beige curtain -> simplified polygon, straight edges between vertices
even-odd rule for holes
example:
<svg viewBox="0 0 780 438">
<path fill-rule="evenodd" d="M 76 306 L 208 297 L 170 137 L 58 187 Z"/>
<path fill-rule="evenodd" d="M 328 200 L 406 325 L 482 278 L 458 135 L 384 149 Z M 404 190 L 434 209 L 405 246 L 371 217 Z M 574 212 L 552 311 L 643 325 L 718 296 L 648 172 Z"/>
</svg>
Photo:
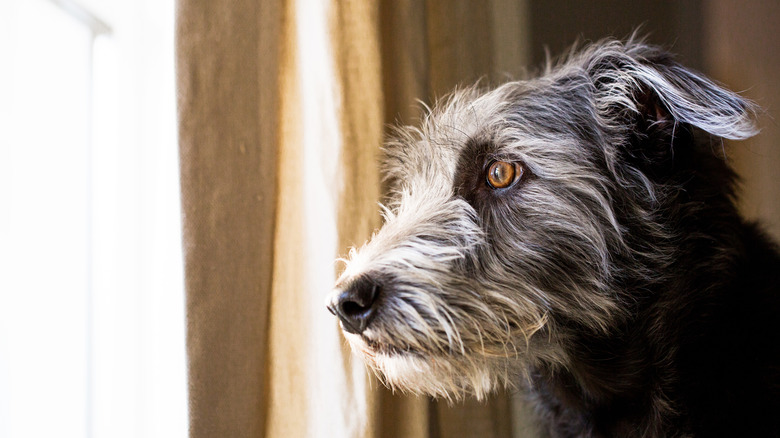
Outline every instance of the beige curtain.
<svg viewBox="0 0 780 438">
<path fill-rule="evenodd" d="M 380 223 L 377 203 L 381 198 L 377 161 L 386 122 L 413 122 L 420 111 L 416 99 L 428 102 L 459 83 L 469 83 L 489 73 L 488 80 L 517 72 L 524 62 L 521 2 L 506 1 L 355 1 L 179 0 L 177 18 L 177 58 L 188 323 L 188 342 L 191 433 L 192 437 L 484 437 L 512 435 L 515 405 L 506 393 L 485 404 L 473 402 L 452 406 L 426 399 L 389 394 L 351 355 L 323 302 L 339 270 L 333 259 L 366 240 Z"/>
<path fill-rule="evenodd" d="M 334 259 L 365 240 L 380 223 L 377 204 L 382 195 L 376 162 L 386 123 L 414 123 L 421 111 L 416 99 L 429 103 L 456 85 L 481 79 L 487 83 L 518 75 L 528 62 L 526 0 L 382 0 L 177 0 L 177 59 L 188 326 L 190 425 L 192 437 L 493 437 L 534 435 L 518 397 L 501 393 L 485 404 L 468 402 L 456 406 L 390 393 L 366 374 L 362 364 L 346 349 L 335 320 L 325 309 L 324 301 L 339 268 Z M 710 46 L 707 53 L 712 70 L 731 86 L 780 88 L 764 81 L 778 71 L 753 71 L 747 55 L 772 58 L 777 40 L 763 41 L 776 22 L 778 8 L 766 6 L 756 15 L 725 0 L 706 8 Z M 753 216 L 776 217 L 778 198 L 774 174 L 776 126 L 769 124 L 769 135 L 739 155 L 737 163 L 748 177 L 746 209 Z M 779 99 L 770 94 L 765 106 Z M 758 29 L 750 23 L 767 22 Z"/>
<path fill-rule="evenodd" d="M 271 1 L 179 1 L 177 21 L 177 68 L 184 240 L 187 304 L 187 342 L 189 370 L 190 425 L 193 437 L 262 437 L 267 421 L 269 341 L 269 314 L 273 272 L 277 203 L 277 157 L 280 146 L 280 78 L 285 17 L 282 6 Z"/>
</svg>

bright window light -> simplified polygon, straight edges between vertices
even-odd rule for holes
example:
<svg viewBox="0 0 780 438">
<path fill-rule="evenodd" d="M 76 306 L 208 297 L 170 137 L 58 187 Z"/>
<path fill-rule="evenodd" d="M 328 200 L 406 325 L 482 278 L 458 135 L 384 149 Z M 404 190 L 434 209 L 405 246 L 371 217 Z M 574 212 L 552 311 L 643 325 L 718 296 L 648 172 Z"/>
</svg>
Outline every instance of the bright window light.
<svg viewBox="0 0 780 438">
<path fill-rule="evenodd" d="M 186 437 L 187 431 L 184 313 L 173 58 L 173 0 L 0 0 L 0 51 L 5 59 L 0 74 L 0 299 L 0 437 Z"/>
</svg>

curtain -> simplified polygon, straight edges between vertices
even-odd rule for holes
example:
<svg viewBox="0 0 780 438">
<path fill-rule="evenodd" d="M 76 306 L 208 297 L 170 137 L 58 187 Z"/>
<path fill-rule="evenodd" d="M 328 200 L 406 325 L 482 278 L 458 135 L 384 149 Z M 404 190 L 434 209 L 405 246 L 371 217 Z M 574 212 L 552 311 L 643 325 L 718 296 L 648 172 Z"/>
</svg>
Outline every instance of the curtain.
<svg viewBox="0 0 780 438">
<path fill-rule="evenodd" d="M 351 246 L 362 244 L 381 223 L 377 212 L 382 193 L 377 158 L 387 122 L 414 123 L 421 112 L 416 100 L 429 103 L 457 84 L 501 78 L 502 74 L 516 74 L 524 62 L 522 1 L 451 1 L 179 0 L 177 10 L 177 73 L 187 301 L 187 344 L 189 363 L 190 432 L 192 437 L 448 437 L 489 437 L 525 433 L 519 406 L 510 394 L 499 394 L 486 403 L 467 402 L 450 406 L 442 402 L 390 393 L 352 356 L 323 303 L 340 269 L 334 260 Z"/>
<path fill-rule="evenodd" d="M 421 114 L 419 100 L 429 104 L 457 84 L 490 83 L 517 76 L 529 61 L 527 0 L 419 0 L 177 0 L 177 57 L 180 145 L 187 298 L 187 344 L 189 363 L 190 432 L 193 437 L 460 437 L 535 436 L 519 396 L 499 393 L 485 404 L 469 402 L 453 405 L 390 393 L 366 373 L 362 364 L 347 349 L 334 319 L 325 309 L 324 300 L 340 268 L 334 260 L 351 246 L 363 243 L 380 224 L 377 202 L 383 198 L 377 163 L 386 123 L 414 123 Z M 733 88 L 743 89 L 770 112 L 762 117 L 762 135 L 732 148 L 737 168 L 744 177 L 743 211 L 750 217 L 763 218 L 773 235 L 780 237 L 778 189 L 775 176 L 777 125 L 767 120 L 778 101 L 775 25 L 780 7 L 755 3 L 751 9 L 720 0 L 703 7 L 706 69 Z"/>
<path fill-rule="evenodd" d="M 280 75 L 283 52 L 284 9 L 276 3 L 248 0 L 220 1 L 180 1 L 177 8 L 177 73 L 186 294 L 187 298 L 187 341 L 189 376 L 190 424 L 192 435 L 206 437 L 262 436 L 267 421 L 270 303 L 272 284 L 277 210 L 277 159 L 280 143 Z"/>
</svg>

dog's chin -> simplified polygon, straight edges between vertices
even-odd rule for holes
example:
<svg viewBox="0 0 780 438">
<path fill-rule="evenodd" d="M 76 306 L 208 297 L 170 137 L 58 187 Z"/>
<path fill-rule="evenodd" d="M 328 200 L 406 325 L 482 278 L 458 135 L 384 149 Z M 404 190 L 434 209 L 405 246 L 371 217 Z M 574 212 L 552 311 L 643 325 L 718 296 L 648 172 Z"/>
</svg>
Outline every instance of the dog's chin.
<svg viewBox="0 0 780 438">
<path fill-rule="evenodd" d="M 461 400 L 467 396 L 475 396 L 480 401 L 499 386 L 498 378 L 490 373 L 489 368 L 476 366 L 474 362 L 464 362 L 453 355 L 441 355 L 421 354 L 410 348 L 403 348 L 383 342 L 377 341 L 368 336 L 353 334 L 344 332 L 345 336 L 353 350 L 390 390 L 417 395 L 424 395 L 451 400 Z"/>
</svg>

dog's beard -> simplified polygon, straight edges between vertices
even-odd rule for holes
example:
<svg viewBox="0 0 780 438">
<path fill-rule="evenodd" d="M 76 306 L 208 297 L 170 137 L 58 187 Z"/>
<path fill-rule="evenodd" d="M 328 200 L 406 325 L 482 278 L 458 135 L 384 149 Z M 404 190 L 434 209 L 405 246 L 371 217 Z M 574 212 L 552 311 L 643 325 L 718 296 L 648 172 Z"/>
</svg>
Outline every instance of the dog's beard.
<svg viewBox="0 0 780 438">
<path fill-rule="evenodd" d="M 523 380 L 527 369 L 525 365 L 532 356 L 530 339 L 538 331 L 543 328 L 547 318 L 543 316 L 536 321 L 513 329 L 506 327 L 499 340 L 496 334 L 479 333 L 461 337 L 461 343 L 455 348 L 442 348 L 448 341 L 444 339 L 429 339 L 419 333 L 413 342 L 403 342 L 404 336 L 393 337 L 388 331 L 393 327 L 382 329 L 370 328 L 361 334 L 344 333 L 346 338 L 354 352 L 360 356 L 381 382 L 391 389 L 406 393 L 444 398 L 451 401 L 470 396 L 482 400 L 490 393 L 501 387 L 511 387 Z"/>
<path fill-rule="evenodd" d="M 484 358 L 454 354 L 423 355 L 411 349 L 403 349 L 390 344 L 373 341 L 368 336 L 345 333 L 346 337 L 353 350 L 361 356 L 364 361 L 382 383 L 393 391 L 444 398 L 450 400 L 459 400 L 468 395 L 472 395 L 481 400 L 498 387 L 507 385 L 510 380 L 507 372 L 499 372 Z"/>
</svg>

